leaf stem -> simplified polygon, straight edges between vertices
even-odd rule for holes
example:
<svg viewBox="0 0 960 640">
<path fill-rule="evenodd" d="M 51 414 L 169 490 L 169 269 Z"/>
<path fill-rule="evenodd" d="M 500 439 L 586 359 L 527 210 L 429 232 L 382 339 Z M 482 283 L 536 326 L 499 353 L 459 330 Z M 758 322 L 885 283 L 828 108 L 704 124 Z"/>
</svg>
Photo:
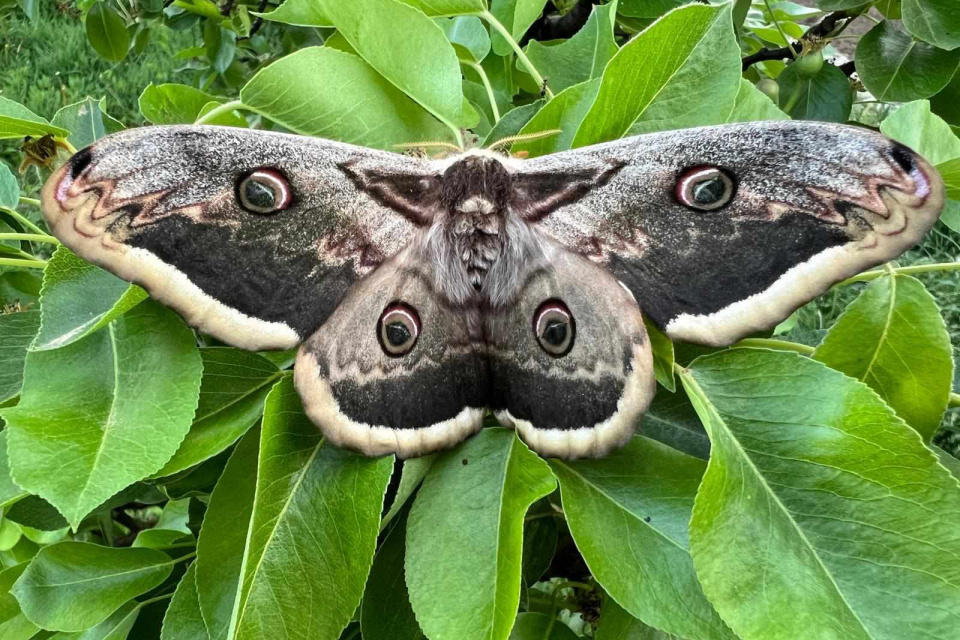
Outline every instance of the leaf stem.
<svg viewBox="0 0 960 640">
<path fill-rule="evenodd" d="M 481 65 L 477 63 L 469 62 L 467 65 L 471 68 L 479 75 L 486 90 L 487 95 L 495 120 L 495 124 L 499 122 L 500 116 L 493 89 L 488 77 Z"/>
<path fill-rule="evenodd" d="M 0 211 L 10 216 L 35 233 L 47 235 L 43 230 L 21 214 L 11 209 L 4 207 L 0 207 Z"/>
<path fill-rule="evenodd" d="M 0 266 L 6 266 L 30 268 L 43 268 L 47 265 L 47 261 L 37 258 L 30 260 L 26 259 L 8 258 L 0 258 Z"/>
<path fill-rule="evenodd" d="M 785 351 L 790 351 L 809 356 L 813 354 L 815 350 L 814 347 L 794 342 L 776 339 L 748 338 L 740 341 L 732 346 L 737 347 L 762 348 Z"/>
<path fill-rule="evenodd" d="M 239 109 L 245 109 L 246 107 L 242 101 L 238 100 L 234 100 L 226 103 L 215 108 L 198 118 L 194 124 L 206 124 L 220 116 Z"/>
<path fill-rule="evenodd" d="M 960 262 L 953 262 L 951 263 L 938 263 L 922 265 L 915 265 L 903 267 L 893 267 L 890 269 L 894 274 L 901 275 L 909 275 L 921 273 L 944 271 L 953 271 L 960 270 Z M 891 275 L 886 268 L 883 268 L 865 272 L 839 282 L 836 286 L 843 286 L 858 282 L 868 282 L 885 275 Z"/>
<path fill-rule="evenodd" d="M 548 99 L 552 99 L 555 96 L 548 86 L 546 86 L 543 78 L 522 50 L 519 45 L 513 38 L 509 31 L 488 11 L 484 11 L 476 14 L 484 20 L 503 37 L 515 52 L 519 60 L 533 78 L 538 85 L 544 88 L 545 93 Z"/>
<path fill-rule="evenodd" d="M 143 601 L 138 602 L 138 604 L 141 608 L 153 603 L 167 599 L 173 597 L 174 591 L 169 593 L 160 595 Z"/>
<path fill-rule="evenodd" d="M 25 204 L 29 204 L 38 207 L 42 206 L 40 200 L 23 196 L 19 196 L 19 202 Z"/>
<path fill-rule="evenodd" d="M 790 41 L 782 29 L 776 17 L 772 11 L 768 0 L 763 0 L 765 6 L 778 32 L 783 39 L 793 58 L 796 59 L 797 55 Z"/>
<path fill-rule="evenodd" d="M 33 242 L 41 242 L 60 245 L 60 241 L 54 237 L 46 234 L 9 233 L 0 233 L 0 240 L 15 240 Z"/>
<path fill-rule="evenodd" d="M 192 552 L 171 560 L 169 564 L 176 564 L 193 558 L 197 555 L 196 551 Z"/>
<path fill-rule="evenodd" d="M 797 83 L 782 110 L 789 115 L 796 106 L 803 92 L 803 83 Z"/>
</svg>

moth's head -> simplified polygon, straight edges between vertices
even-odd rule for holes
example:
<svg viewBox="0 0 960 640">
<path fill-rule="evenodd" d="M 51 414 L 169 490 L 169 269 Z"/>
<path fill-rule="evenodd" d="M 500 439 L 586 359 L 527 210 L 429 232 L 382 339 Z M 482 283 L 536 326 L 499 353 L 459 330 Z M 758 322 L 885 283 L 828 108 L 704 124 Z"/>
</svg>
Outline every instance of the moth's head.
<svg viewBox="0 0 960 640">
<path fill-rule="evenodd" d="M 511 187 L 511 177 L 509 172 L 500 160 L 491 153 L 468 153 L 451 164 L 444 172 L 442 177 L 441 198 L 442 204 L 447 211 L 456 212 L 471 213 L 479 208 L 485 212 L 504 211 L 507 205 Z"/>
</svg>

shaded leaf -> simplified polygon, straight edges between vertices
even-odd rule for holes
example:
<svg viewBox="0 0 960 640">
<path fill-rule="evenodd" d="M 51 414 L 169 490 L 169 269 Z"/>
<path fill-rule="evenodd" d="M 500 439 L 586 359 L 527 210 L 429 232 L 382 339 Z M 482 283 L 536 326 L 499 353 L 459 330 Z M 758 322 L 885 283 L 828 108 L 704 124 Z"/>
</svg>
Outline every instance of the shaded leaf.
<svg viewBox="0 0 960 640">
<path fill-rule="evenodd" d="M 818 73 L 812 76 L 805 76 L 799 72 L 796 64 L 791 64 L 776 78 L 780 86 L 779 107 L 792 118 L 844 123 L 848 120 L 853 102 L 853 92 L 848 79 L 839 68 L 831 64 L 824 64 Z"/>
<path fill-rule="evenodd" d="M 856 65 L 857 71 L 866 88 L 880 101 L 889 102 L 907 101 L 930 97 L 942 90 L 955 74 L 960 63 L 960 49 L 949 52 L 912 38 L 886 20 L 874 26 L 859 42 L 856 51 Z"/>
<path fill-rule="evenodd" d="M 429 470 L 436 458 L 433 453 L 422 457 L 408 459 L 403 461 L 401 476 L 397 491 L 389 510 L 382 519 L 380 527 L 382 531 L 393 519 L 412 496 Z"/>
<path fill-rule="evenodd" d="M 618 13 L 628 17 L 653 19 L 658 18 L 669 11 L 685 4 L 687 4 L 686 0 L 619 0 Z"/>
<path fill-rule="evenodd" d="M 14 596 L 10 591 L 13 585 L 27 568 L 28 563 L 24 562 L 1 570 L 0 573 L 0 636 L 6 640 L 26 640 L 33 637 L 39 631 L 39 627 L 29 620 L 23 613 L 19 604 Z"/>
<path fill-rule="evenodd" d="M 7 453 L 7 441 L 8 431 L 0 431 L 0 509 L 5 509 L 28 494 L 15 484 L 10 476 L 9 461 Z"/>
<path fill-rule="evenodd" d="M 209 636 L 201 614 L 195 578 L 196 563 L 192 563 L 180 580 L 163 620 L 161 640 L 208 640 Z"/>
<path fill-rule="evenodd" d="M 525 584 L 530 585 L 539 580 L 548 569 L 555 554 L 559 536 L 559 528 L 557 524 L 557 514 L 548 497 L 538 501 L 531 506 L 525 518 L 523 534 L 522 569 L 521 573 Z"/>
<path fill-rule="evenodd" d="M 541 613 L 533 613 L 527 612 L 518 614 L 514 627 L 509 634 L 509 640 L 575 640 L 579 637 L 568 627 L 562 623 L 553 620 L 551 616 Z"/>
<path fill-rule="evenodd" d="M 611 59 L 604 72 L 597 97 L 576 133 L 572 147 L 579 147 L 641 133 L 699 125 L 718 124 L 725 121 L 733 109 L 740 84 L 740 52 L 732 26 L 730 4 L 715 7 L 692 5 L 670 12 L 628 43 Z M 697 97 L 709 95 L 709 101 Z"/>
<path fill-rule="evenodd" d="M 406 579 L 412 604 L 424 633 L 432 640 L 470 638 L 505 639 L 513 626 L 519 601 L 523 518 L 530 504 L 554 490 L 556 482 L 545 462 L 534 454 L 510 431 L 498 427 L 483 430 L 453 450 L 439 455 L 424 480 L 410 513 L 407 529 Z M 470 589 L 451 589 L 450 584 L 471 584 Z"/>
<path fill-rule="evenodd" d="M 666 633 L 649 626 L 632 616 L 619 606 L 613 598 L 605 597 L 600 614 L 600 619 L 596 629 L 595 640 L 685 640 L 678 636 Z"/>
<path fill-rule="evenodd" d="M 86 336 L 103 328 L 147 298 L 145 291 L 78 257 L 63 246 L 59 246 L 44 271 L 41 305 L 42 319 L 40 329 L 31 350 L 40 351 L 60 348 L 74 343 Z"/>
<path fill-rule="evenodd" d="M 518 134 L 522 129 L 542 107 L 546 102 L 543 100 L 538 100 L 534 102 L 514 108 L 502 115 L 500 120 L 491 130 L 483 141 L 481 145 L 485 147 L 505 138 Z"/>
<path fill-rule="evenodd" d="M 173 454 L 189 428 L 196 405 L 202 367 L 192 333 L 173 312 L 148 301 L 87 338 L 53 351 L 35 351 L 27 354 L 20 404 L 3 412 L 10 433 L 8 442 L 13 478 L 24 489 L 41 496 L 56 506 L 74 527 L 88 512 L 119 490 L 159 469 Z"/>
<path fill-rule="evenodd" d="M 418 624 L 409 600 L 404 574 L 406 519 L 407 509 L 383 541 L 374 559 L 364 592 L 360 618 L 360 623 L 363 637 L 367 640 L 421 640 L 425 638 Z"/>
<path fill-rule="evenodd" d="M 450 19 L 440 19 L 436 22 L 441 28 L 449 41 L 453 44 L 459 59 L 475 63 L 481 62 L 490 52 L 490 38 L 486 28 L 481 20 L 474 16 L 461 16 Z"/>
<path fill-rule="evenodd" d="M 511 34 L 514 41 L 519 42 L 533 23 L 542 13 L 547 0 L 490 0 L 490 12 L 499 23 Z M 491 34 L 491 42 L 493 50 L 498 56 L 507 56 L 513 52 L 512 47 L 499 32 L 493 30 Z"/>
<path fill-rule="evenodd" d="M 27 617 L 45 629 L 68 631 L 83 631 L 105 620 L 129 600 L 159 585 L 171 573 L 172 561 L 166 554 L 152 549 L 112 548 L 81 542 L 68 541 L 43 548 L 16 582 L 12 590 Z"/>
<path fill-rule="evenodd" d="M 867 384 L 892 408 L 928 442 L 939 426 L 949 398 L 953 376 L 953 366 L 950 336 L 934 299 L 918 280 L 909 276 L 897 275 L 878 278 L 868 285 L 856 300 L 849 305 L 817 348 L 813 356 L 817 360 Z"/>
<path fill-rule="evenodd" d="M 16 209 L 19 203 L 19 185 L 16 178 L 5 163 L 0 162 L 0 207 L 5 207 L 9 209 Z M 6 233 L 9 225 L 4 225 Z M 1 220 L 0 224 L 3 224 Z"/>
<path fill-rule="evenodd" d="M 648 409 L 641 418 L 640 431 L 645 436 L 663 443 L 670 447 L 704 460 L 708 458 L 710 447 L 709 440 L 696 412 L 683 389 L 679 388 L 674 394 L 659 390 Z"/>
<path fill-rule="evenodd" d="M 565 89 L 548 102 L 534 115 L 520 131 L 521 135 L 541 132 L 553 129 L 559 129 L 561 133 L 528 141 L 516 142 L 510 147 L 513 153 L 527 152 L 530 158 L 569 149 L 573 143 L 578 128 L 597 97 L 601 82 L 601 79 L 594 79 Z"/>
<path fill-rule="evenodd" d="M 524 51 L 534 66 L 547 81 L 549 86 L 554 92 L 558 92 L 570 86 L 601 76 L 607 63 L 618 49 L 614 36 L 614 24 L 616 15 L 617 1 L 608 4 L 594 6 L 587 21 L 575 35 L 562 43 L 546 45 L 531 39 Z"/>
<path fill-rule="evenodd" d="M 99 2 L 90 7 L 85 20 L 87 38 L 91 45 L 98 54 L 110 61 L 117 62 L 125 58 L 130 47 L 131 41 L 131 36 L 123 19 L 112 7 L 105 3 Z"/>
<path fill-rule="evenodd" d="M 550 465 L 559 479 L 565 515 L 575 542 L 595 578 L 613 598 L 632 615 L 657 628 L 691 639 L 734 638 L 704 596 L 697 580 L 689 550 L 687 527 L 698 486 L 706 465 L 703 461 L 642 437 L 634 437 L 625 447 L 599 460 L 567 461 L 551 460 Z"/>
<path fill-rule="evenodd" d="M 25 311 L 0 316 L 0 402 L 4 402 L 18 395 L 22 386 L 24 362 L 28 348 L 35 337 L 40 325 L 40 311 Z"/>
<path fill-rule="evenodd" d="M 258 72 L 241 91 L 241 100 L 252 109 L 295 132 L 378 148 L 390 148 L 395 144 L 421 140 L 452 140 L 450 130 L 391 84 L 359 57 L 325 47 L 312 47 L 288 55 Z"/>
<path fill-rule="evenodd" d="M 127 637 L 137 620 L 141 608 L 136 602 L 131 600 L 125 603 L 105 620 L 95 626 L 83 631 L 71 632 L 62 632 L 55 635 L 52 640 L 123 640 Z"/>
<path fill-rule="evenodd" d="M 951 638 L 960 622 L 960 564 L 948 559 L 960 556 L 955 522 L 960 512 L 960 489 L 919 437 L 865 385 L 810 359 L 782 351 L 735 349 L 699 358 L 681 378 L 708 431 L 712 444 L 711 457 L 698 494 L 690 527 L 691 548 L 701 585 L 728 624 L 745 639 L 816 637 L 889 639 L 913 637 Z"/>
<path fill-rule="evenodd" d="M 741 79 L 734 107 L 726 122 L 731 123 L 771 120 L 781 120 L 790 119 L 772 100 L 752 83 L 745 79 Z"/>
</svg>

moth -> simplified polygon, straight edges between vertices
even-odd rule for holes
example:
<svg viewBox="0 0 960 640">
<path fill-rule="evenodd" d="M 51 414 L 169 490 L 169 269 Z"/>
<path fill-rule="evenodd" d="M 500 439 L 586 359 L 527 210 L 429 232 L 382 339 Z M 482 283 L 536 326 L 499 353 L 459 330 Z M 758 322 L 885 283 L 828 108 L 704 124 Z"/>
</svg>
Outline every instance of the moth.
<svg viewBox="0 0 960 640">
<path fill-rule="evenodd" d="M 786 121 L 726 125 L 649 134 L 526 160 L 474 149 L 442 159 L 416 158 L 337 142 L 263 131 L 205 126 L 148 127 L 116 133 L 77 153 L 50 177 L 42 192 L 42 210 L 53 233 L 78 255 L 143 288 L 182 315 L 189 324 L 235 347 L 255 350 L 299 348 L 293 376 L 306 413 L 331 442 L 371 455 L 417 456 L 455 444 L 480 429 L 488 409 L 541 455 L 567 458 L 601 456 L 628 440 L 656 390 L 645 316 L 672 339 L 722 347 L 769 328 L 837 282 L 902 254 L 934 224 L 946 198 L 943 183 L 933 166 L 911 150 L 869 130 L 831 124 Z"/>
</svg>

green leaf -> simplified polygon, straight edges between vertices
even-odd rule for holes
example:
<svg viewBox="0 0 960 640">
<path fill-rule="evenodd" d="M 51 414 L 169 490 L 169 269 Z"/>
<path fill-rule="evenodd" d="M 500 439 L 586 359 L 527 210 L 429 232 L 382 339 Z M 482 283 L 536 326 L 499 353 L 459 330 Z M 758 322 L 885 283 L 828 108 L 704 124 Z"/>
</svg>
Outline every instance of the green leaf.
<svg viewBox="0 0 960 640">
<path fill-rule="evenodd" d="M 23 613 L 19 604 L 11 592 L 11 587 L 27 568 L 28 561 L 0 570 L 0 636 L 6 640 L 27 640 L 39 631 L 39 627 L 29 620 Z"/>
<path fill-rule="evenodd" d="M 542 613 L 533 613 L 527 612 L 518 614 L 514 627 L 509 634 L 509 640 L 577 640 L 578 636 L 568 627 L 561 622 L 555 621 L 552 617 Z"/>
<path fill-rule="evenodd" d="M 614 599 L 608 596 L 604 599 L 596 629 L 594 640 L 685 640 L 678 636 L 666 633 L 649 626 L 632 616 L 619 606 Z"/>
<path fill-rule="evenodd" d="M 831 64 L 824 64 L 815 76 L 805 76 L 800 73 L 795 64 L 789 64 L 776 80 L 780 86 L 779 107 L 792 118 L 844 123 L 848 120 L 853 102 L 853 93 L 849 80 L 839 68 Z"/>
<path fill-rule="evenodd" d="M 172 475 L 215 456 L 234 443 L 262 417 L 264 403 L 272 385 L 281 375 L 280 369 L 261 355 L 224 347 L 200 349 L 203 365 L 203 372 L 197 409 L 192 426 L 175 454 L 155 476 L 159 477 Z"/>
<path fill-rule="evenodd" d="M 906 145 L 935 165 L 960 157 L 960 140 L 951 130 L 948 124 L 938 116 L 931 113 L 930 102 L 925 100 L 919 100 L 904 105 L 881 122 L 881 133 Z"/>
<path fill-rule="evenodd" d="M 491 130 L 482 142 L 482 146 L 486 147 L 504 138 L 518 134 L 521 130 L 546 103 L 542 99 L 537 101 L 511 109 L 506 114 L 502 115 L 500 120 Z"/>
<path fill-rule="evenodd" d="M 741 79 L 740 86 L 733 109 L 726 122 L 731 123 L 771 120 L 783 120 L 790 119 L 788 115 L 779 109 L 768 96 L 761 91 L 752 83 L 745 79 Z"/>
<path fill-rule="evenodd" d="M 267 20 L 291 25 L 313 27 L 332 27 L 333 23 L 324 11 L 321 3 L 314 0 L 287 0 L 271 12 L 255 14 Z"/>
<path fill-rule="evenodd" d="M 147 298 L 146 292 L 139 287 L 130 284 L 78 257 L 63 246 L 59 246 L 44 271 L 43 286 L 41 292 L 41 326 L 31 350 L 38 351 L 57 349 L 69 345 L 106 326 L 113 320 L 121 316 Z"/>
<path fill-rule="evenodd" d="M 937 167 L 946 186 L 948 199 L 960 200 L 960 157 L 938 164 Z"/>
<path fill-rule="evenodd" d="M 258 72 L 241 91 L 241 100 L 252 109 L 295 132 L 378 148 L 390 148 L 395 144 L 426 140 L 451 140 L 451 131 L 391 84 L 359 57 L 325 47 L 315 47 L 302 50 L 281 59 Z"/>
<path fill-rule="evenodd" d="M 452 451 L 439 455 L 424 480 L 410 513 L 407 530 L 406 578 L 412 605 L 425 634 L 432 640 L 471 638 L 502 640 L 508 636 L 516 615 L 519 599 L 523 518 L 531 503 L 555 490 L 556 481 L 545 462 L 535 455 L 509 430 L 494 428 L 483 430 Z M 451 589 L 456 584 L 471 585 L 465 589 Z"/>
<path fill-rule="evenodd" d="M 687 4 L 687 0 L 620 0 L 617 12 L 621 15 L 636 18 L 640 18 L 653 19 L 658 18 L 669 11 L 685 4 Z"/>
<path fill-rule="evenodd" d="M 256 428 L 248 432 L 237 445 L 211 495 L 198 540 L 195 579 L 198 603 L 204 625 L 211 640 L 222 640 L 228 638 L 243 569 L 247 537 L 257 482 L 257 464 L 260 430 Z"/>
<path fill-rule="evenodd" d="M 698 486 L 706 465 L 703 461 L 642 437 L 634 437 L 625 447 L 599 460 L 569 461 L 550 460 L 550 466 L 559 479 L 565 515 L 575 542 L 595 578 L 614 599 L 634 616 L 655 627 L 691 639 L 733 638 L 702 592 L 690 557 L 687 527 Z"/>
<path fill-rule="evenodd" d="M 538 501 L 531 506 L 525 519 L 523 534 L 522 564 L 521 571 L 524 584 L 531 585 L 538 581 L 548 569 L 555 555 L 559 536 L 559 528 L 557 524 L 557 513 L 550 501 L 549 496 Z"/>
<path fill-rule="evenodd" d="M 405 542 L 407 516 L 406 511 L 386 536 L 375 556 L 364 592 L 360 615 L 362 637 L 366 640 L 423 640 L 425 637 L 418 624 L 410 603 L 404 576 Z"/>
<path fill-rule="evenodd" d="M 643 435 L 663 443 L 677 450 L 702 459 L 708 459 L 710 449 L 709 440 L 696 412 L 682 388 L 673 393 L 659 391 L 648 409 L 641 419 L 640 430 Z"/>
<path fill-rule="evenodd" d="M 7 443 L 8 431 L 0 431 L 0 509 L 4 510 L 10 505 L 29 495 L 14 483 L 10 475 L 9 460 L 7 453 Z"/>
<path fill-rule="evenodd" d="M 24 362 L 28 348 L 36 335 L 40 325 L 40 311 L 25 311 L 0 316 L 0 402 L 4 402 L 19 395 L 22 384 Z"/>
<path fill-rule="evenodd" d="M 422 457 L 408 459 L 403 462 L 400 482 L 390 508 L 381 521 L 381 531 L 396 517 L 407 502 L 413 495 L 435 460 L 435 455 L 431 454 Z"/>
<path fill-rule="evenodd" d="M 943 49 L 952 50 L 960 47 L 960 14 L 957 10 L 955 0 L 903 0 L 901 6 L 903 24 L 911 34 L 924 41 Z"/>
<path fill-rule="evenodd" d="M 696 500 L 690 528 L 691 549 L 702 588 L 729 625 L 744 638 L 836 638 L 853 639 L 952 638 L 960 622 L 960 564 L 948 559 L 960 556 L 960 539 L 956 534 L 956 514 L 960 512 L 960 488 L 915 433 L 865 385 L 808 358 L 790 353 L 751 349 L 733 349 L 697 359 L 681 377 L 711 437 L 711 457 Z"/>
<path fill-rule="evenodd" d="M 256 493 L 234 626 L 237 640 L 262 638 L 262 629 L 271 627 L 280 638 L 336 639 L 358 606 L 374 553 L 383 498 L 392 469 L 392 456 L 371 459 L 330 445 L 303 412 L 290 375 L 277 383 L 267 399 L 264 413 Z"/>
<path fill-rule="evenodd" d="M 35 351 L 27 354 L 20 404 L 3 412 L 10 433 L 8 444 L 14 481 L 29 492 L 40 495 L 54 505 L 74 527 L 92 509 L 124 487 L 156 471 L 172 456 L 189 428 L 197 401 L 202 366 L 192 333 L 174 313 L 152 302 L 143 304 L 87 338 L 53 351 Z"/>
<path fill-rule="evenodd" d="M 339 31 L 365 61 L 391 83 L 439 119 L 451 126 L 461 124 L 464 119 L 460 69 L 456 54 L 440 27 L 418 10 L 394 0 L 352 0 L 348 2 L 333 0 L 320 0 L 324 13 L 330 17 Z"/>
<path fill-rule="evenodd" d="M 71 132 L 67 139 L 69 143 L 78 149 L 85 147 L 106 135 L 107 131 L 100 102 L 88 97 L 83 100 L 66 106 L 57 111 L 52 120 L 52 124 L 63 128 Z"/>
<path fill-rule="evenodd" d="M 490 12 L 499 23 L 511 34 L 514 41 L 519 42 L 530 27 L 541 14 L 547 0 L 490 0 Z M 513 49 L 506 39 L 497 31 L 493 31 L 491 35 L 491 42 L 494 53 L 499 56 L 506 56 L 512 54 Z"/>
<path fill-rule="evenodd" d="M 19 185 L 16 178 L 5 163 L 0 162 L 0 207 L 5 207 L 9 209 L 16 209 L 19 203 Z"/>
<path fill-rule="evenodd" d="M 205 106 L 211 102 L 218 101 L 215 97 L 191 86 L 176 84 L 162 84 L 158 85 L 150 84 L 144 90 L 140 96 L 138 102 L 140 111 L 147 120 L 154 124 L 190 124 L 194 123 Z"/>
<path fill-rule="evenodd" d="M 941 215 L 940 220 L 949 228 L 955 232 L 960 233 L 960 202 L 949 200 L 944 204 L 946 205 Z"/>
<path fill-rule="evenodd" d="M 960 128 L 960 73 L 957 73 L 944 89 L 930 99 L 930 103 L 932 112 L 938 115 L 950 124 Z"/>
<path fill-rule="evenodd" d="M 112 548 L 81 542 L 67 541 L 43 548 L 16 582 L 12 591 L 29 619 L 45 629 L 68 631 L 82 631 L 105 620 L 130 599 L 146 592 L 162 583 L 171 572 L 173 562 L 166 554 L 152 549 Z"/>
<path fill-rule="evenodd" d="M 207 59 L 210 63 L 212 69 L 221 74 L 225 72 L 233 61 L 236 49 L 236 34 L 220 26 L 220 23 L 214 20 L 207 20 L 204 24 L 203 34 L 204 38 L 204 46 Z"/>
<path fill-rule="evenodd" d="M 874 26 L 859 42 L 856 51 L 857 71 L 866 88 L 881 102 L 904 102 L 933 96 L 945 87 L 954 75 L 960 63 L 960 49 L 949 52 L 912 38 L 886 20 Z"/>
<path fill-rule="evenodd" d="M 124 21 L 116 11 L 104 2 L 98 2 L 91 7 L 87 14 L 85 22 L 87 39 L 96 52 L 106 59 L 115 62 L 123 60 L 126 56 L 131 44 L 131 36 Z"/>
<path fill-rule="evenodd" d="M 595 5 L 587 21 L 581 29 L 570 39 L 558 44 L 545 45 L 535 40 L 531 40 L 524 51 L 534 66 L 547 81 L 550 88 L 557 93 L 570 86 L 601 76 L 607 63 L 618 50 L 614 35 L 614 26 L 616 14 L 617 1 L 604 5 Z"/>
<path fill-rule="evenodd" d="M 102 622 L 91 628 L 84 631 L 71 632 L 62 632 L 55 635 L 52 640 L 125 640 L 136 622 L 141 609 L 140 605 L 135 601 L 128 601 Z"/>
<path fill-rule="evenodd" d="M 848 306 L 813 354 L 815 359 L 868 385 L 928 442 L 939 426 L 949 398 L 953 376 L 953 366 L 950 336 L 934 299 L 918 280 L 910 276 L 897 275 L 878 278 L 868 285 L 856 300 Z"/>
<path fill-rule="evenodd" d="M 46 120 L 35 114 L 25 107 L 14 101 L 0 96 L 0 139 L 9 139 L 22 138 L 26 136 L 40 137 L 50 133 L 57 137 L 66 138 L 69 132 L 61 128 L 49 124 Z"/>
<path fill-rule="evenodd" d="M 163 620 L 161 640 L 209 640 L 209 635 L 201 614 L 199 600 L 195 578 L 196 568 L 196 563 L 192 563 L 180 580 Z"/>
<path fill-rule="evenodd" d="M 598 95 L 576 134 L 573 146 L 579 147 L 647 132 L 723 123 L 733 110 L 740 84 L 740 50 L 732 25 L 730 4 L 718 6 L 691 5 L 670 12 L 628 43 L 612 58 L 604 71 Z M 698 96 L 710 96 L 702 101 Z"/>
<path fill-rule="evenodd" d="M 459 58 L 468 62 L 479 63 L 490 53 L 490 38 L 486 28 L 481 20 L 474 16 L 461 16 L 450 19 L 437 19 L 437 23 L 443 31 L 449 41 L 453 44 Z"/>
<path fill-rule="evenodd" d="M 673 367 L 675 359 L 674 354 L 674 346 L 671 340 L 658 329 L 648 318 L 644 317 L 644 322 L 651 345 L 654 361 L 654 372 L 658 382 L 664 387 L 672 392 L 676 390 Z"/>
<path fill-rule="evenodd" d="M 487 9 L 485 0 L 401 0 L 403 3 L 417 8 L 427 15 L 435 17 L 441 17 L 480 13 Z"/>
<path fill-rule="evenodd" d="M 557 94 L 538 111 L 520 131 L 521 135 L 541 132 L 553 129 L 561 129 L 558 134 L 522 142 L 515 142 L 511 148 L 512 153 L 527 152 L 530 158 L 570 149 L 578 128 L 593 104 L 601 85 L 601 79 L 594 79 L 568 88 Z"/>
</svg>

